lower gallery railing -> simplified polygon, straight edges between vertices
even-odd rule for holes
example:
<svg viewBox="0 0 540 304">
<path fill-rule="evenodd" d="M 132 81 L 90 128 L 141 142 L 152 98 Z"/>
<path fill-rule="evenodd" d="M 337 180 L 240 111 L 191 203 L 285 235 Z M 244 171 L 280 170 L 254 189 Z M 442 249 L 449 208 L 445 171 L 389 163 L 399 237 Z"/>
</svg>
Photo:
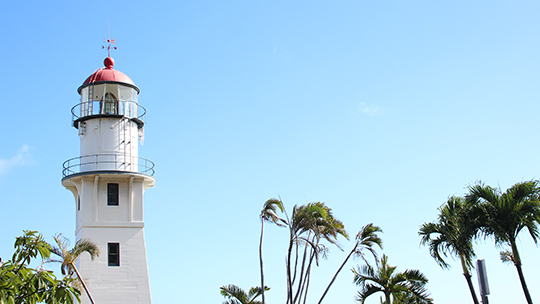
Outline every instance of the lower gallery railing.
<svg viewBox="0 0 540 304">
<path fill-rule="evenodd" d="M 88 155 L 72 158 L 64 162 L 63 165 L 62 178 L 75 174 L 92 171 L 118 171 L 135 172 L 151 176 L 155 174 L 153 161 L 143 158 L 120 154 L 96 154 L 92 155 Z"/>
</svg>

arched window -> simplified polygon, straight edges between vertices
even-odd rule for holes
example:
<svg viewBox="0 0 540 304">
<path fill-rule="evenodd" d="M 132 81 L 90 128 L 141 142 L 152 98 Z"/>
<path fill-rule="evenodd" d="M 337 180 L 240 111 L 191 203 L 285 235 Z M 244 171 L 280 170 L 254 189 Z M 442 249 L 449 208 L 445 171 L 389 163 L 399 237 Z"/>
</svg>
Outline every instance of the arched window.
<svg viewBox="0 0 540 304">
<path fill-rule="evenodd" d="M 107 92 L 105 95 L 104 99 L 102 102 L 102 114 L 118 114 L 118 100 L 116 97 L 113 93 Z"/>
</svg>

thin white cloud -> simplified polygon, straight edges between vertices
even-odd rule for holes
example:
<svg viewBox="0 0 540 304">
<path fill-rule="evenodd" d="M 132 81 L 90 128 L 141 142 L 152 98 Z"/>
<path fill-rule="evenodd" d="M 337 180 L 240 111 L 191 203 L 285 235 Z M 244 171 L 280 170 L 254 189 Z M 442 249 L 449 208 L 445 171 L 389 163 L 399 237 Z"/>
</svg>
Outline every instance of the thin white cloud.
<svg viewBox="0 0 540 304">
<path fill-rule="evenodd" d="M 23 145 L 19 150 L 17 154 L 14 156 L 8 159 L 0 158 L 0 175 L 5 175 L 11 168 L 19 166 L 22 166 L 30 163 L 31 156 L 30 153 L 31 147 L 27 145 Z"/>
<path fill-rule="evenodd" d="M 381 110 L 381 109 L 379 106 L 371 104 L 369 104 L 365 102 L 360 102 L 358 105 L 358 109 L 359 113 L 371 116 L 374 116 L 378 114 Z"/>
<path fill-rule="evenodd" d="M 280 46 L 276 44 L 274 44 L 273 52 L 273 55 L 277 56 L 282 57 L 288 60 L 291 60 L 291 57 L 288 49 L 285 49 Z"/>
</svg>

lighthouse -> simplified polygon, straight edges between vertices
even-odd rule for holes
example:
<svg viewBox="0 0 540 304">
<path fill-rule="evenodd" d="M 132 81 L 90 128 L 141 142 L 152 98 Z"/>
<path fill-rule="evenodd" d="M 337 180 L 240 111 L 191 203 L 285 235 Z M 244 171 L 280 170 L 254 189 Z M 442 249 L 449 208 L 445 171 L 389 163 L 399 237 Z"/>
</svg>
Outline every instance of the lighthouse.
<svg viewBox="0 0 540 304">
<path fill-rule="evenodd" d="M 80 102 L 72 107 L 72 126 L 77 129 L 80 141 L 80 155 L 64 162 L 62 185 L 73 193 L 76 213 L 76 240 L 89 239 L 100 248 L 100 256 L 92 262 L 87 254 L 83 254 L 79 257 L 77 266 L 96 303 L 118 304 L 151 303 L 151 298 L 144 235 L 143 202 L 144 191 L 155 184 L 153 162 L 138 156 L 139 141 L 143 142 L 146 109 L 139 104 L 138 99 L 140 90 L 128 76 L 114 68 L 115 61 L 109 56 L 104 61 L 104 67 L 98 69 L 86 79 L 77 91 L 80 95 Z M 83 292 L 80 303 L 91 303 Z"/>
</svg>

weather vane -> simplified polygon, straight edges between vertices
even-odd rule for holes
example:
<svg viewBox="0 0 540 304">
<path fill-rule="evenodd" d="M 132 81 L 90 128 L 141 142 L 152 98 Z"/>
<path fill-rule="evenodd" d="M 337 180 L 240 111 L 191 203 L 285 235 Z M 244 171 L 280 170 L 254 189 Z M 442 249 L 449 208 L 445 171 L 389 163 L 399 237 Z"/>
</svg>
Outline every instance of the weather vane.
<svg viewBox="0 0 540 304">
<path fill-rule="evenodd" d="M 108 51 L 108 57 L 110 57 L 110 50 L 112 49 L 116 50 L 117 48 L 118 47 L 114 46 L 114 39 L 110 39 L 110 30 L 108 25 L 108 37 L 106 40 L 104 37 L 104 42 L 108 43 L 107 49 Z M 104 49 L 107 47 L 103 46 L 102 45 L 102 49 Z"/>
</svg>

